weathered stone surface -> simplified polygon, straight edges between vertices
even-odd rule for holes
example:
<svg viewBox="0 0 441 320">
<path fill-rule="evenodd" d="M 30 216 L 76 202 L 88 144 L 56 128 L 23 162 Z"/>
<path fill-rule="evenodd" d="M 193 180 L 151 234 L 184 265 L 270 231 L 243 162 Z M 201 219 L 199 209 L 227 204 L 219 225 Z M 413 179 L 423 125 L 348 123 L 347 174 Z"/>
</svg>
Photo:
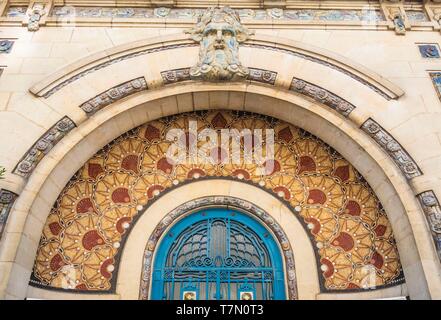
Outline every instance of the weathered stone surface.
<svg viewBox="0 0 441 320">
<path fill-rule="evenodd" d="M 184 32 L 189 33 L 193 40 L 200 43 L 199 60 L 197 64 L 190 69 L 190 76 L 194 79 L 201 79 L 209 81 L 238 80 L 246 78 L 249 74 L 249 70 L 241 64 L 239 57 L 239 43 L 246 41 L 253 33 L 246 28 L 241 24 L 239 15 L 233 10 L 228 7 L 218 8 L 213 7 L 208 9 L 199 19 L 195 27 Z"/>
</svg>

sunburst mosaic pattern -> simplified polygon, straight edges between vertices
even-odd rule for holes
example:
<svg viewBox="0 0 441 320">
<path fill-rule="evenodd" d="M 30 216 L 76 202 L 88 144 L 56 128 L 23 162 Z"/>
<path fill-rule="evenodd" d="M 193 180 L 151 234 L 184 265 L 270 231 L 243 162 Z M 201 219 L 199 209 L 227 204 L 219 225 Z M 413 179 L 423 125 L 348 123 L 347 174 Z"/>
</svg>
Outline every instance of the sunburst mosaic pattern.
<svg viewBox="0 0 441 320">
<path fill-rule="evenodd" d="M 226 177 L 251 183 L 270 192 L 287 203 L 302 222 L 310 236 L 317 255 L 321 283 L 324 290 L 345 290 L 373 286 L 379 287 L 394 284 L 402 281 L 400 261 L 389 221 L 379 201 L 367 183 L 354 168 L 334 150 L 317 138 L 289 124 L 272 118 L 250 113 L 226 111 L 203 111 L 182 114 L 153 121 L 134 129 L 118 138 L 101 150 L 82 167 L 66 186 L 58 198 L 46 222 L 39 246 L 31 282 L 39 285 L 74 290 L 113 291 L 120 251 L 129 230 L 144 206 L 152 202 L 166 190 L 192 180 L 217 177 Z M 217 160 L 203 164 L 175 164 L 167 160 L 166 152 L 172 142 L 166 140 L 166 133 L 173 128 L 183 129 L 187 133 L 182 136 L 184 142 L 192 139 L 188 128 L 189 120 L 197 121 L 198 131 L 208 127 L 219 131 L 224 128 L 249 129 L 275 129 L 275 159 L 268 173 L 256 164 L 222 164 L 223 150 L 219 147 L 215 152 Z"/>
</svg>

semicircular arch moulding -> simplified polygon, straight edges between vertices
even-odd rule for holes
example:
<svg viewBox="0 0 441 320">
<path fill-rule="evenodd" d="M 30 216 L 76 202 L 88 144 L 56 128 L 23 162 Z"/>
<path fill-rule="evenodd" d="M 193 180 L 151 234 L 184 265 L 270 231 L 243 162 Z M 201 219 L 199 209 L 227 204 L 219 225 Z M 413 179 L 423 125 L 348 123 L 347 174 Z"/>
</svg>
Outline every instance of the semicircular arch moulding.
<svg viewBox="0 0 441 320">
<path fill-rule="evenodd" d="M 141 276 L 141 283 L 139 293 L 139 299 L 146 300 L 150 297 L 149 292 L 151 287 L 153 262 L 158 255 L 154 253 L 159 246 L 163 238 L 163 234 L 172 226 L 180 219 L 202 209 L 221 207 L 236 210 L 244 213 L 254 218 L 273 234 L 277 241 L 280 248 L 283 252 L 285 277 L 284 278 L 287 286 L 288 296 L 290 300 L 298 299 L 293 250 L 290 244 L 288 237 L 279 223 L 269 214 L 263 209 L 248 201 L 238 198 L 230 196 L 218 196 L 213 196 L 196 198 L 178 206 L 166 215 L 156 226 L 149 238 L 144 251 L 143 262 L 143 266 Z"/>
<path fill-rule="evenodd" d="M 90 74 L 106 68 L 114 64 L 129 60 L 140 56 L 175 49 L 198 46 L 185 34 L 174 34 L 167 36 L 138 41 L 117 46 L 111 49 L 102 51 L 83 58 L 56 71 L 30 88 L 30 92 L 37 96 L 47 98 L 72 83 Z M 297 41 L 265 35 L 258 34 L 253 36 L 241 45 L 245 47 L 250 47 L 256 50 L 275 51 L 310 61 L 332 69 L 347 76 L 372 90 L 386 99 L 397 99 L 405 93 L 396 85 L 360 64 L 345 57 L 324 49 Z M 162 79 L 158 73 L 158 80 Z"/>
<path fill-rule="evenodd" d="M 266 116 L 238 111 L 198 111 L 163 118 L 147 123 L 124 134 L 106 146 L 84 164 L 62 191 L 48 216 L 40 241 L 30 284 L 47 288 L 63 289 L 75 292 L 114 292 L 118 269 L 118 265 L 126 238 L 141 212 L 165 192 L 177 186 L 199 179 L 235 179 L 255 185 L 272 194 L 292 209 L 293 219 L 298 218 L 310 236 L 315 252 L 322 290 L 343 292 L 359 290 L 366 286 L 380 288 L 404 282 L 401 264 L 390 223 L 383 207 L 368 184 L 352 165 L 334 150 L 316 137 L 285 122 Z M 172 128 L 185 130 L 185 139 L 190 139 L 188 128 L 189 120 L 197 121 L 198 129 L 211 128 L 218 130 L 224 128 L 275 129 L 275 158 L 271 172 L 262 171 L 257 165 L 241 162 L 237 164 L 207 163 L 171 164 L 165 156 L 171 142 L 165 139 L 166 132 Z M 216 149 L 215 153 L 222 156 L 223 150 Z"/>
</svg>

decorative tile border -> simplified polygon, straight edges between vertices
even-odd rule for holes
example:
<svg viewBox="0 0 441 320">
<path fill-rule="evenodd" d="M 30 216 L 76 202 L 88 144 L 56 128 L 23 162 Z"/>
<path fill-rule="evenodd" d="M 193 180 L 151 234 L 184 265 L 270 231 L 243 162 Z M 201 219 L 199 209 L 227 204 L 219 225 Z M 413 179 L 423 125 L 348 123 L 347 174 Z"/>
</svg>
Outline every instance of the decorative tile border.
<svg viewBox="0 0 441 320">
<path fill-rule="evenodd" d="M 4 39 L 0 39 L 0 54 L 5 53 L 10 53 L 11 50 L 13 46 L 14 42 L 15 41 Z"/>
<path fill-rule="evenodd" d="M 15 168 L 13 172 L 25 178 L 29 177 L 32 172 L 37 165 L 46 154 L 71 130 L 76 126 L 75 124 L 69 117 L 65 116 L 60 120 L 43 135 L 29 150 Z"/>
<path fill-rule="evenodd" d="M 408 180 L 409 179 L 422 175 L 421 171 L 415 162 L 401 145 L 384 129 L 376 122 L 370 118 L 364 122 L 361 127 L 363 131 L 370 135 L 385 151 L 394 161 L 401 170 Z"/>
<path fill-rule="evenodd" d="M 241 18 L 259 20 L 276 20 L 299 21 L 345 21 L 376 22 L 385 21 L 384 15 L 378 10 L 369 9 L 365 10 L 350 10 L 314 9 L 291 9 L 272 8 L 268 9 L 234 9 Z M 55 6 L 50 16 L 57 17 L 74 17 L 97 18 L 136 18 L 140 19 L 144 18 L 151 19 L 192 19 L 200 17 L 205 9 L 185 8 L 167 8 L 163 7 L 155 8 L 123 7 L 118 8 L 106 7 L 85 7 L 81 6 L 75 7 L 67 7 Z"/>
<path fill-rule="evenodd" d="M 5 15 L 7 16 L 5 17 L 24 17 L 28 8 L 27 6 L 12 6 L 8 8 Z"/>
<path fill-rule="evenodd" d="M 415 10 L 406 10 L 406 15 L 409 21 L 414 22 L 428 22 L 430 21 L 428 17 L 423 11 Z"/>
<path fill-rule="evenodd" d="M 163 80 L 164 84 L 169 84 L 184 81 L 191 80 L 190 73 L 190 69 L 189 67 L 187 68 L 183 68 L 170 70 L 161 72 L 161 76 Z"/>
<path fill-rule="evenodd" d="M 142 300 L 147 300 L 150 286 L 151 274 L 151 270 L 153 263 L 153 258 L 155 249 L 163 233 L 177 220 L 186 214 L 193 212 L 198 209 L 215 206 L 230 206 L 249 213 L 256 217 L 268 227 L 274 234 L 279 242 L 282 249 L 285 262 L 285 273 L 287 277 L 286 281 L 288 288 L 289 299 L 293 300 L 297 298 L 296 278 L 295 272 L 294 255 L 290 244 L 288 238 L 279 224 L 266 212 L 257 206 L 247 201 L 238 198 L 227 196 L 210 196 L 192 200 L 181 205 L 174 209 L 161 220 L 156 227 L 149 238 L 144 254 L 139 297 Z"/>
<path fill-rule="evenodd" d="M 169 70 L 161 72 L 161 76 L 164 84 L 169 84 L 178 82 L 191 80 L 190 68 L 180 68 L 178 69 Z M 262 69 L 254 68 L 249 68 L 249 74 L 247 78 L 249 80 L 270 84 L 274 86 L 277 75 L 277 72 Z"/>
<path fill-rule="evenodd" d="M 261 9 L 240 8 L 234 9 L 241 19 L 245 19 L 270 22 L 277 21 L 292 23 L 316 22 L 321 23 L 333 23 L 350 22 L 366 24 L 374 24 L 387 22 L 387 20 L 382 11 L 374 8 L 346 9 L 331 9 L 307 8 L 289 9 L 275 8 Z M 144 20 L 160 19 L 189 21 L 199 18 L 203 13 L 205 9 L 194 8 L 140 7 L 115 7 L 109 6 L 105 7 L 97 6 L 54 6 L 49 15 L 52 19 L 78 18 L 113 19 L 131 19 Z M 415 9 L 409 9 L 405 11 L 408 20 L 413 23 L 429 22 L 430 20 L 423 10 Z M 10 18 L 21 18 L 26 16 L 28 6 L 10 6 L 6 11 L 4 15 Z"/>
<path fill-rule="evenodd" d="M 1 238 L 6 225 L 7 219 L 9 215 L 11 209 L 18 195 L 10 191 L 2 189 L 0 189 L 0 240 Z"/>
<path fill-rule="evenodd" d="M 301 93 L 314 99 L 315 100 L 328 106 L 341 114 L 346 117 L 355 109 L 355 106 L 340 97 L 325 89 L 316 85 L 310 83 L 301 79 L 293 77 L 291 84 L 290 90 Z"/>
<path fill-rule="evenodd" d="M 250 80 L 268 84 L 273 85 L 275 84 L 275 81 L 277 77 L 277 72 L 262 69 L 254 68 L 248 68 L 249 70 L 249 74 L 248 79 Z"/>
<path fill-rule="evenodd" d="M 347 21 L 374 22 L 385 21 L 384 15 L 378 10 L 354 10 L 316 9 L 310 9 L 286 10 L 277 8 L 266 9 L 266 16 L 270 18 L 279 20 L 310 21 Z"/>
<path fill-rule="evenodd" d="M 439 259 L 441 260 L 441 207 L 439 202 L 435 194 L 432 190 L 431 190 L 420 193 L 417 198 L 419 199 L 421 204 L 433 236 Z"/>
<path fill-rule="evenodd" d="M 146 81 L 144 77 L 140 77 L 126 82 L 112 88 L 104 92 L 82 104 L 80 108 L 84 111 L 89 115 L 90 115 L 116 101 L 123 98 L 140 91 L 147 90 L 147 85 Z"/>
</svg>

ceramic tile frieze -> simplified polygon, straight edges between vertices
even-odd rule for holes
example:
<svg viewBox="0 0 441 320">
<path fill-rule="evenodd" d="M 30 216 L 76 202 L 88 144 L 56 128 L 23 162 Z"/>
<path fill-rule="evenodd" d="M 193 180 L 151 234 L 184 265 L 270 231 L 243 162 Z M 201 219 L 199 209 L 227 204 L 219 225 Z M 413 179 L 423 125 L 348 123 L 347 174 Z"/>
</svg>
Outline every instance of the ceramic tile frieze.
<svg viewBox="0 0 441 320">
<path fill-rule="evenodd" d="M 429 190 L 422 193 L 418 195 L 418 199 L 419 199 L 427 220 L 434 240 L 438 255 L 438 256 L 441 261 L 441 208 L 438 199 L 433 191 Z"/>
<path fill-rule="evenodd" d="M 27 6 L 12 6 L 7 9 L 6 14 L 5 12 L 6 17 L 24 17 L 28 8 Z"/>
<path fill-rule="evenodd" d="M 8 217 L 11 209 L 18 195 L 10 191 L 4 189 L 0 189 L 0 239 L 1 239 L 3 232 L 5 228 Z"/>
<path fill-rule="evenodd" d="M 254 81 L 260 82 L 272 85 L 274 85 L 277 77 L 277 72 L 262 69 L 254 68 L 249 68 L 248 67 L 249 71 L 248 79 Z"/>
<path fill-rule="evenodd" d="M 169 84 L 184 81 L 191 80 L 190 73 L 190 68 L 179 68 L 181 69 L 177 69 L 165 71 L 161 72 L 161 76 L 163 80 L 164 84 Z"/>
<path fill-rule="evenodd" d="M 161 76 L 164 84 L 169 84 L 178 82 L 191 80 L 190 68 L 181 68 L 179 69 L 170 70 L 161 72 Z M 266 70 L 254 68 L 248 68 L 249 72 L 247 79 L 250 80 L 269 84 L 274 85 L 277 76 L 277 72 Z"/>
<path fill-rule="evenodd" d="M 406 15 L 410 22 L 426 22 L 430 21 L 426 14 L 422 11 L 414 10 L 406 10 Z"/>
<path fill-rule="evenodd" d="M 143 76 L 126 82 L 112 88 L 89 100 L 81 105 L 80 108 L 84 111 L 89 115 L 90 115 L 101 109 L 114 102 L 130 95 L 147 89 L 147 84 Z"/>
<path fill-rule="evenodd" d="M 235 9 L 236 13 L 242 18 L 260 20 L 275 20 L 298 21 L 343 21 L 374 22 L 385 21 L 384 17 L 381 11 L 369 9 L 365 10 L 336 10 L 314 9 L 289 9 L 271 8 L 269 9 Z M 205 9 L 185 8 L 167 8 L 163 7 L 155 8 L 148 8 L 124 7 L 120 8 L 102 7 L 64 7 L 56 6 L 50 14 L 55 17 L 62 17 L 69 16 L 93 18 L 121 18 L 174 19 L 192 19 L 200 17 L 203 13 Z"/>
<path fill-rule="evenodd" d="M 346 117 L 356 108 L 354 106 L 345 100 L 329 91 L 318 86 L 310 83 L 298 78 L 294 77 L 291 84 L 290 90 L 303 94 L 312 98 L 317 101 L 326 105 L 335 110 L 341 114 Z"/>
<path fill-rule="evenodd" d="M 368 119 L 368 120 L 364 122 L 361 128 L 375 140 L 392 159 L 395 163 L 400 169 L 406 177 L 406 178 L 410 179 L 422 175 L 422 173 L 418 166 L 403 147 L 384 129 L 376 122 L 372 119 Z"/>
<path fill-rule="evenodd" d="M 75 123 L 67 116 L 60 120 L 53 126 L 34 144 L 17 165 L 13 172 L 23 177 L 28 178 L 37 165 L 48 152 L 71 130 L 75 127 Z"/>
</svg>

